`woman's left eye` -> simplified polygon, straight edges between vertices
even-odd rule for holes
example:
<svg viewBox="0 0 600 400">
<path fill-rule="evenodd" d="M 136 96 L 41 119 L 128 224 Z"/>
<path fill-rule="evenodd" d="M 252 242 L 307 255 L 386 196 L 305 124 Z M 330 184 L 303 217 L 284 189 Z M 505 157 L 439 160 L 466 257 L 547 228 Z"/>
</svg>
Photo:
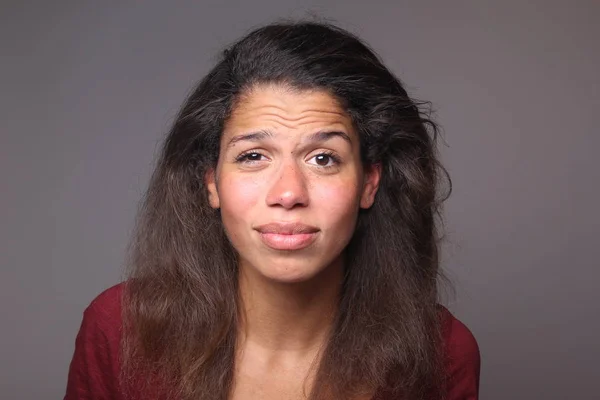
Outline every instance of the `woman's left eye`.
<svg viewBox="0 0 600 400">
<path fill-rule="evenodd" d="M 333 154 L 327 153 L 321 153 L 314 156 L 309 160 L 311 160 L 315 161 L 314 162 L 310 164 L 316 165 L 322 167 L 332 167 L 340 163 L 340 159 Z"/>
</svg>

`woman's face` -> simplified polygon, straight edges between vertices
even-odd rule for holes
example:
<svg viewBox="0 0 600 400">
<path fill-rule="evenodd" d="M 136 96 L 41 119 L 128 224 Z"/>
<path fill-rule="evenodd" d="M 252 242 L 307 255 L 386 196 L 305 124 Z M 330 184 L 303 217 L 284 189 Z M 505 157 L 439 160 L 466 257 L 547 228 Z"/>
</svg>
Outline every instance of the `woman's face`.
<svg viewBox="0 0 600 400">
<path fill-rule="evenodd" d="M 222 220 L 229 239 L 239 254 L 240 268 L 252 270 L 269 279 L 281 282 L 299 282 L 309 280 L 341 259 L 341 255 L 353 234 L 359 209 L 371 207 L 378 186 L 380 171 L 379 165 L 364 169 L 360 158 L 359 139 L 348 116 L 333 97 L 324 91 L 298 91 L 282 85 L 262 85 L 248 92 L 235 108 L 229 120 L 225 123 L 217 169 L 207 175 L 210 205 L 215 208 L 220 208 Z"/>
</svg>

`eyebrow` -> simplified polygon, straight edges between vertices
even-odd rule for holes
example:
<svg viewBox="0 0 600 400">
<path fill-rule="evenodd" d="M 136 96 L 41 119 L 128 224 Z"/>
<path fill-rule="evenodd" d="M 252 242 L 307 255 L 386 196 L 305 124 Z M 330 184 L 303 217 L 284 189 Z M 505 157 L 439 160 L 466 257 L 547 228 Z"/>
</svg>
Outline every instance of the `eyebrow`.
<svg viewBox="0 0 600 400">
<path fill-rule="evenodd" d="M 351 138 L 345 132 L 339 131 L 320 131 L 310 135 L 302 141 L 305 142 L 311 143 L 320 142 L 324 142 L 338 136 L 350 144 L 352 144 Z M 257 142 L 268 138 L 272 138 L 276 135 L 266 130 L 259 131 L 235 136 L 228 142 L 227 147 L 228 148 L 241 141 L 246 141 Z"/>
<path fill-rule="evenodd" d="M 352 144 L 350 137 L 345 132 L 339 131 L 319 131 L 309 136 L 304 140 L 307 142 L 324 142 L 331 139 L 335 137 L 340 137 L 346 141 L 350 144 Z"/>
<path fill-rule="evenodd" d="M 271 132 L 264 130 L 259 131 L 235 136 L 228 142 L 227 147 L 228 148 L 241 141 L 248 141 L 257 142 L 263 140 L 267 138 L 271 138 L 274 136 Z"/>
</svg>

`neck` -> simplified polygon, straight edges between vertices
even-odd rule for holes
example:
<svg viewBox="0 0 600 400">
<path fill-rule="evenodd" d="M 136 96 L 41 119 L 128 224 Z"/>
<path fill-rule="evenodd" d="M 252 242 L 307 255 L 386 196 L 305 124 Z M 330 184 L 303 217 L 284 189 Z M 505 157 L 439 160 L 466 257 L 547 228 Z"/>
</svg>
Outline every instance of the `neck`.
<svg viewBox="0 0 600 400">
<path fill-rule="evenodd" d="M 310 355 L 317 351 L 325 341 L 330 331 L 338 304 L 343 273 L 341 258 L 309 281 L 294 283 L 275 282 L 257 273 L 255 269 L 240 265 L 239 284 L 242 314 L 241 316 L 240 337 L 245 343 L 260 347 L 264 351 L 283 352 Z"/>
</svg>

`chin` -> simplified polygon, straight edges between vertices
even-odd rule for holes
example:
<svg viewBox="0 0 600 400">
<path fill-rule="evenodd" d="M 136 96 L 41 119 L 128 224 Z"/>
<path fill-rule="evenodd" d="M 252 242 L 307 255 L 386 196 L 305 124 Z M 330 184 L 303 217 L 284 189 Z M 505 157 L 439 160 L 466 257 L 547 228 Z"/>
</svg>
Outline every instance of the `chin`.
<svg viewBox="0 0 600 400">
<path fill-rule="evenodd" d="M 317 281 L 323 283 L 339 279 L 338 266 L 341 266 L 341 257 L 327 258 L 325 259 L 317 255 L 304 252 L 291 252 L 287 254 L 268 254 L 263 253 L 254 255 L 250 258 L 240 260 L 240 267 L 246 270 L 249 274 L 266 280 L 273 283 L 286 284 L 293 284 Z"/>
<path fill-rule="evenodd" d="M 324 269 L 314 268 L 307 268 L 306 264 L 305 266 L 299 265 L 297 266 L 287 263 L 284 265 L 276 265 L 266 266 L 258 271 L 263 277 L 275 283 L 286 284 L 290 284 L 306 282 L 311 280 L 321 273 Z"/>
</svg>

